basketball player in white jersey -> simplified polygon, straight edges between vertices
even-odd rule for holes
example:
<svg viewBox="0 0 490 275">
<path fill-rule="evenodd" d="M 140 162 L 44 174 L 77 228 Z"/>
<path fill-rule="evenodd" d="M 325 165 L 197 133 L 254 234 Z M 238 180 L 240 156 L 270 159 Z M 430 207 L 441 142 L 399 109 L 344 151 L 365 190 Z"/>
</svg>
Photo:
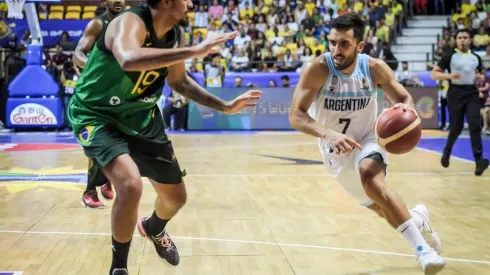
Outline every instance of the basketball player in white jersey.
<svg viewBox="0 0 490 275">
<path fill-rule="evenodd" d="M 401 198 L 388 188 L 385 182 L 386 167 L 388 163 L 387 154 L 375 141 L 374 127 L 377 117 L 376 86 L 380 86 L 397 108 L 402 108 L 408 112 L 416 112 L 410 94 L 395 80 L 393 72 L 384 61 L 361 54 L 363 47 L 364 22 L 358 15 L 348 14 L 332 20 L 329 45 L 331 51 L 311 61 L 303 70 L 294 94 L 290 115 L 290 122 L 292 127 L 304 133 L 318 138 L 319 147 L 326 167 L 329 171 L 344 188 L 363 205 L 375 211 L 403 236 L 413 248 L 417 259 L 426 274 L 435 274 L 444 268 L 446 262 L 439 256 L 441 249 L 440 240 L 429 224 L 429 215 L 427 207 L 420 205 L 409 211 Z"/>
</svg>

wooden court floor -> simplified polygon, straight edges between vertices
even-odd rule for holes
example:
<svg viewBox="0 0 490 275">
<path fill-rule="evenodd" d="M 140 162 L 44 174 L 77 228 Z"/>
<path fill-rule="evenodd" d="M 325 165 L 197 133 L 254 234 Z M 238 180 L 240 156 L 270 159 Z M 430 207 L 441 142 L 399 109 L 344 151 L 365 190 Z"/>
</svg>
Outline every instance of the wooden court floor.
<svg viewBox="0 0 490 275">
<path fill-rule="evenodd" d="M 151 243 L 138 236 L 134 236 L 129 258 L 129 274 L 239 275 L 394 274 L 422 274 L 408 244 L 382 220 L 352 199 L 336 184 L 323 167 L 314 139 L 295 133 L 279 133 L 215 135 L 199 134 L 181 134 L 171 135 L 178 159 L 187 172 L 188 202 L 167 227 L 180 252 L 181 262 L 178 267 L 173 267 L 159 260 Z M 80 201 L 84 183 L 77 180 L 85 171 L 86 160 L 81 150 L 76 147 L 72 149 L 36 151 L 0 152 L 0 169 L 5 177 L 0 183 L 0 271 L 22 271 L 24 275 L 37 274 L 107 274 L 111 261 L 110 214 L 111 202 L 104 200 L 106 207 L 102 209 L 85 209 Z M 450 169 L 444 169 L 439 166 L 439 154 L 417 149 L 403 156 L 391 156 L 388 171 L 388 184 L 404 198 L 410 208 L 419 203 L 425 203 L 430 209 L 432 227 L 436 229 L 443 242 L 443 257 L 447 259 L 447 268 L 439 274 L 490 274 L 490 173 L 478 178 L 473 175 L 474 164 L 453 158 Z M 141 215 L 151 215 L 155 194 L 151 185 L 145 183 L 143 196 L 139 210 Z"/>
</svg>

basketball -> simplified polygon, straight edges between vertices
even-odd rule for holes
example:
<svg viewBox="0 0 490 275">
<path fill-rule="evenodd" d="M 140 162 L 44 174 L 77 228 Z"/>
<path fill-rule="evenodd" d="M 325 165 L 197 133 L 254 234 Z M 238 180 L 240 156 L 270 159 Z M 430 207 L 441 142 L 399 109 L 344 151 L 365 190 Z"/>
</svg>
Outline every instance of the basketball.
<svg viewBox="0 0 490 275">
<path fill-rule="evenodd" d="M 414 149 L 420 141 L 422 132 L 421 125 L 421 119 L 412 111 L 408 109 L 404 111 L 402 107 L 396 108 L 392 107 L 382 112 L 378 118 L 375 126 L 376 140 L 378 144 L 391 154 L 404 154 Z"/>
</svg>

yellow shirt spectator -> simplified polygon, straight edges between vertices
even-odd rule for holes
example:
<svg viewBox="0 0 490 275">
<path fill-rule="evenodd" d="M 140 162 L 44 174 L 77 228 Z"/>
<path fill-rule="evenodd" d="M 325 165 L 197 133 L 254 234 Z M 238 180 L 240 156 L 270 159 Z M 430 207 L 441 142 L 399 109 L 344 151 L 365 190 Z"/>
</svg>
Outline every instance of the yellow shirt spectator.
<svg viewBox="0 0 490 275">
<path fill-rule="evenodd" d="M 240 10 L 240 17 L 241 19 L 245 19 L 247 14 L 250 17 L 248 18 L 253 18 L 254 14 L 254 11 L 252 9 L 248 8 L 242 8 L 244 9 Z"/>
<path fill-rule="evenodd" d="M 311 47 L 313 45 L 314 41 L 315 38 L 311 36 L 305 36 L 303 39 L 306 46 Z"/>
<path fill-rule="evenodd" d="M 452 20 L 455 23 L 457 23 L 460 18 L 465 19 L 466 17 L 467 16 L 463 13 L 455 13 L 454 15 L 453 13 Z"/>
<path fill-rule="evenodd" d="M 363 6 L 364 6 L 362 2 L 356 2 L 353 7 L 353 10 L 357 12 L 361 12 L 363 10 Z"/>
<path fill-rule="evenodd" d="M 464 15 L 468 16 L 472 11 L 476 11 L 476 7 L 475 5 L 470 3 L 471 4 L 463 3 L 461 6 L 461 10 Z"/>
<path fill-rule="evenodd" d="M 310 16 L 313 14 L 313 10 L 316 8 L 316 4 L 312 2 L 309 2 L 305 4 L 305 8 Z"/>
<path fill-rule="evenodd" d="M 294 30 L 293 32 L 290 28 L 289 30 L 285 31 L 287 30 L 280 31 L 278 32 L 278 36 L 281 37 L 286 37 L 293 36 L 294 34 Z"/>
<path fill-rule="evenodd" d="M 295 43 L 287 43 L 286 46 L 286 48 L 290 50 L 292 54 L 296 54 L 297 50 L 297 44 Z"/>
<path fill-rule="evenodd" d="M 486 34 L 476 34 L 473 38 L 475 46 L 484 46 L 488 45 L 489 41 L 489 36 Z"/>
<path fill-rule="evenodd" d="M 326 49 L 325 45 L 321 44 L 317 44 L 319 45 L 314 46 L 316 45 L 311 45 L 310 47 L 312 51 L 313 54 L 315 55 L 318 50 L 322 53 L 323 53 L 327 50 Z"/>
<path fill-rule="evenodd" d="M 265 5 L 268 6 L 272 6 L 273 0 L 264 0 Z"/>
<path fill-rule="evenodd" d="M 395 15 L 392 13 L 386 13 L 385 16 L 385 22 L 387 26 L 392 26 L 394 23 L 395 19 Z"/>
<path fill-rule="evenodd" d="M 388 42 L 389 42 L 389 27 L 385 25 L 381 26 L 376 32 L 376 37 L 377 35 L 378 39 Z"/>
<path fill-rule="evenodd" d="M 337 4 L 338 4 L 339 7 L 343 7 L 346 3 L 347 5 L 347 0 L 338 0 L 334 1 L 331 2 L 335 2 Z"/>
<path fill-rule="evenodd" d="M 271 29 L 267 29 L 265 32 L 265 37 L 268 39 L 276 37 L 276 36 L 273 30 Z"/>
<path fill-rule="evenodd" d="M 392 10 L 395 15 L 399 15 L 403 10 L 403 6 L 401 4 L 397 4 L 392 6 Z"/>
<path fill-rule="evenodd" d="M 255 10 L 255 13 L 261 14 L 265 14 L 265 15 L 269 14 L 270 10 L 269 6 L 265 5 L 260 9 L 260 10 L 259 12 L 259 7 L 255 7 L 254 12 Z"/>
</svg>

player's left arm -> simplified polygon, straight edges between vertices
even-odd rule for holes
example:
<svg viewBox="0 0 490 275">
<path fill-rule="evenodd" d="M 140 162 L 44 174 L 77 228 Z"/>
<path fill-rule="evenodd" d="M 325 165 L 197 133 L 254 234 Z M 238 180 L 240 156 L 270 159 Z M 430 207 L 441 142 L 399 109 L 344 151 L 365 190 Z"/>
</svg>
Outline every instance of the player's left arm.
<svg viewBox="0 0 490 275">
<path fill-rule="evenodd" d="M 233 114 L 237 113 L 243 109 L 249 107 L 254 107 L 257 103 L 251 102 L 260 99 L 262 93 L 261 91 L 253 90 L 243 94 L 229 102 L 225 101 L 214 95 L 208 92 L 197 83 L 193 79 L 187 75 L 184 63 L 183 62 L 173 65 L 168 68 L 168 73 L 167 77 L 168 85 L 174 90 L 186 98 L 213 109 L 229 114 Z M 181 31 L 181 38 L 179 47 L 185 47 L 185 40 L 184 31 Z"/>
<path fill-rule="evenodd" d="M 393 104 L 403 104 L 409 108 L 415 111 L 415 106 L 413 100 L 411 96 L 405 88 L 401 84 L 396 81 L 394 74 L 391 68 L 383 61 L 379 59 L 372 58 L 370 61 L 370 71 L 374 82 L 376 86 L 380 86 L 384 92 Z"/>
</svg>

